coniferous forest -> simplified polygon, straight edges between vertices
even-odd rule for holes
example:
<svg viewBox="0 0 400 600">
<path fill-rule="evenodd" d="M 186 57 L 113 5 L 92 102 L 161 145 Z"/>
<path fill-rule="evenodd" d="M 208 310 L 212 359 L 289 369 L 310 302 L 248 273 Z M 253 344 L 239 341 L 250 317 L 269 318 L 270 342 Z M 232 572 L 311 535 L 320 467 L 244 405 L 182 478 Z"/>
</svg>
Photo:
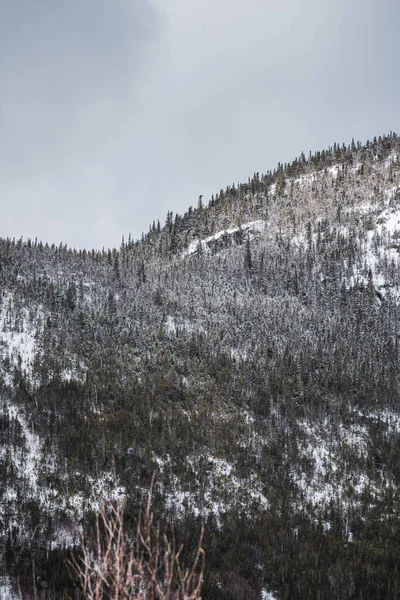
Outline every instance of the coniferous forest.
<svg viewBox="0 0 400 600">
<path fill-rule="evenodd" d="M 365 143 L 340 144 L 250 177 L 246 183 L 232 184 L 178 216 L 168 212 L 165 222 L 154 222 L 140 240 L 123 240 L 119 249 L 77 251 L 63 244 L 53 247 L 39 240 L 0 239 L 0 546 L 3 575 L 28 598 L 34 585 L 42 598 L 73 598 L 77 588 L 66 562 L 79 553 L 81 532 L 90 539 L 101 500 L 125 504 L 125 524 L 134 533 L 140 505 L 154 475 L 153 508 L 160 528 L 184 544 L 183 559 L 190 563 L 204 522 L 205 578 L 203 600 L 318 599 L 400 599 L 400 382 L 399 378 L 400 244 L 400 139 L 394 132 Z"/>
</svg>

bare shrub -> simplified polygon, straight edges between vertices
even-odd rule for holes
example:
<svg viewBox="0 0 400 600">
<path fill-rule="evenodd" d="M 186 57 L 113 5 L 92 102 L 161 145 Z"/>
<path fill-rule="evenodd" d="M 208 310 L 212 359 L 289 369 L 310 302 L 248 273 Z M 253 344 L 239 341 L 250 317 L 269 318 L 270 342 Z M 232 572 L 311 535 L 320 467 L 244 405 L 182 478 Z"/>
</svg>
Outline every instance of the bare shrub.
<svg viewBox="0 0 400 600">
<path fill-rule="evenodd" d="M 90 547 L 86 539 L 82 538 L 82 556 L 71 563 L 72 567 L 80 582 L 83 597 L 87 600 L 201 600 L 201 590 L 203 579 L 205 555 L 202 545 L 204 529 L 202 528 L 196 554 L 191 568 L 184 568 L 181 562 L 182 545 L 177 551 L 173 543 L 155 527 L 153 513 L 151 506 L 152 495 L 150 490 L 149 497 L 139 517 L 136 532 L 135 542 L 130 541 L 124 527 L 123 508 L 114 504 L 103 502 L 100 513 L 96 520 L 96 537 L 94 548 Z"/>
</svg>

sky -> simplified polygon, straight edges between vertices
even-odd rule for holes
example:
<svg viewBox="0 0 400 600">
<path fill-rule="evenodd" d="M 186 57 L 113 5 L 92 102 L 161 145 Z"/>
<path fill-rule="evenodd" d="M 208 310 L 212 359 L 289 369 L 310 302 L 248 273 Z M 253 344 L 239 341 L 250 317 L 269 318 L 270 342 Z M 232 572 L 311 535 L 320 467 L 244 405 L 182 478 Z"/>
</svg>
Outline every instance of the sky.
<svg viewBox="0 0 400 600">
<path fill-rule="evenodd" d="M 244 181 L 255 172 L 262 173 L 311 150 L 321 150 L 336 142 L 363 141 L 399 128 L 400 77 L 398 73 L 400 4 L 394 0 L 133 0 L 0 0 L 0 236 L 39 240 L 79 248 L 119 247 L 122 236 L 137 238 L 158 218 L 163 226 L 167 211 L 182 213 L 202 195 L 205 201 L 225 186 Z"/>
</svg>

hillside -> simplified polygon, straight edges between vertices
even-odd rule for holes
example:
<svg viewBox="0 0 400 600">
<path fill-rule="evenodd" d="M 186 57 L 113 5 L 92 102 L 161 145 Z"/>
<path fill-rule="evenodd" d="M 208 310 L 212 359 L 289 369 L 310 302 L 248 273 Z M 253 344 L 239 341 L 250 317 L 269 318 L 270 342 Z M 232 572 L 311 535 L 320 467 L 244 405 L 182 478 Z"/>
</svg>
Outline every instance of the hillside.
<svg viewBox="0 0 400 600">
<path fill-rule="evenodd" d="M 156 509 L 163 527 L 172 525 L 189 553 L 204 519 L 207 574 L 204 589 L 204 600 L 258 599 L 270 592 L 277 598 L 399 598 L 400 590 L 399 558 L 400 408 L 398 313 L 400 297 L 400 138 L 392 133 L 364 144 L 338 145 L 248 179 L 247 183 L 230 186 L 180 216 L 168 213 L 164 226 L 154 223 L 140 241 L 124 240 L 117 251 L 78 251 L 31 241 L 0 239 L 0 464 L 1 478 L 0 523 L 5 573 L 29 586 L 32 554 L 36 557 L 38 576 L 55 599 L 67 589 L 67 578 L 55 569 L 77 543 L 103 498 L 127 501 L 128 517 L 134 516 L 139 500 L 156 470 Z"/>
</svg>

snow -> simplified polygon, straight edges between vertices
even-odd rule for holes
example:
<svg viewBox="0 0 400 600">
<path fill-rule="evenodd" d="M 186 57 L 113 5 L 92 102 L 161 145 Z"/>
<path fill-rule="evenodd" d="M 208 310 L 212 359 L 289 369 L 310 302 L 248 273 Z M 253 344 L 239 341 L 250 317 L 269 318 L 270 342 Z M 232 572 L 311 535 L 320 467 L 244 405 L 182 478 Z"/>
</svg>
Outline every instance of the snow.
<svg viewBox="0 0 400 600">
<path fill-rule="evenodd" d="M 359 410 L 355 412 L 361 417 L 369 419 L 373 421 L 386 425 L 388 434 L 396 434 L 400 433 L 400 414 L 392 411 L 388 409 L 379 409 L 381 410 L 369 411 L 361 411 Z"/>
<path fill-rule="evenodd" d="M 166 504 L 169 509 L 174 511 L 178 517 L 184 514 L 186 508 L 190 508 L 196 516 L 201 515 L 206 519 L 211 513 L 215 518 L 217 523 L 221 522 L 219 517 L 233 506 L 239 506 L 244 509 L 254 502 L 258 504 L 262 510 L 267 510 L 269 505 L 268 501 L 263 492 L 262 486 L 255 472 L 251 472 L 248 477 L 239 477 L 236 473 L 235 465 L 223 458 L 208 455 L 203 457 L 195 456 L 188 456 L 187 462 L 194 474 L 199 473 L 199 459 L 207 462 L 207 477 L 201 484 L 201 490 L 193 486 L 193 490 L 183 490 L 178 478 L 170 473 L 170 480 L 169 487 L 166 497 Z M 162 474 L 168 465 L 168 459 L 157 458 L 156 461 Z"/>
<path fill-rule="evenodd" d="M 354 422 L 348 425 L 333 423 L 327 418 L 320 422 L 303 420 L 298 424 L 303 433 L 299 436 L 299 458 L 306 461 L 304 471 L 298 469 L 292 472 L 292 477 L 300 492 L 299 500 L 301 505 L 308 504 L 316 517 L 316 523 L 333 500 L 341 506 L 345 527 L 344 534 L 348 542 L 354 538 L 348 524 L 348 515 L 362 502 L 361 495 L 367 493 L 372 500 L 384 500 L 386 488 L 394 488 L 394 481 L 381 470 L 376 478 L 372 478 L 361 470 L 368 455 L 369 425 L 377 421 L 387 426 L 387 435 L 398 434 L 400 430 L 400 414 L 386 410 L 367 411 L 353 410 Z M 322 523 L 324 531 L 330 531 L 330 522 L 324 519 Z M 349 490 L 351 490 L 352 500 L 349 500 Z"/>
<path fill-rule="evenodd" d="M 343 282 L 348 289 L 362 285 L 367 288 L 369 282 L 368 275 L 370 269 L 374 288 L 384 297 L 389 287 L 394 298 L 400 302 L 400 288 L 389 284 L 386 273 L 388 264 L 399 265 L 400 259 L 400 208 L 398 204 L 394 205 L 394 200 L 399 192 L 399 187 L 387 184 L 382 193 L 382 199 L 378 200 L 374 197 L 366 198 L 366 194 L 360 194 L 359 201 L 352 205 L 348 205 L 342 212 L 346 215 L 347 224 L 340 224 L 336 223 L 330 227 L 329 232 L 346 239 L 353 234 L 357 236 L 360 252 L 360 258 L 351 267 L 347 266 L 347 273 L 343 277 Z M 304 228 L 290 236 L 290 241 L 293 246 L 300 248 L 308 243 Z M 312 236 L 312 241 L 315 245 L 318 236 L 314 229 Z M 300 179 L 304 184 L 310 176 L 306 175 Z M 380 306 L 380 300 L 376 300 L 378 309 Z M 315 222 L 321 222 L 321 218 L 316 218 Z M 320 274 L 322 280 L 325 274 Z"/>
<path fill-rule="evenodd" d="M 196 332 L 200 332 L 204 330 L 200 322 L 192 321 L 185 319 L 178 322 L 177 318 L 171 315 L 167 315 L 164 324 L 165 331 L 167 335 L 173 337 L 177 336 L 179 330 L 184 332 L 188 334 Z"/>
<path fill-rule="evenodd" d="M 230 351 L 231 358 L 234 359 L 238 361 L 243 360 L 243 361 L 247 359 L 247 351 L 236 348 L 231 348 Z"/>
<path fill-rule="evenodd" d="M 86 373 L 87 369 L 85 365 L 81 362 L 78 369 L 77 367 L 71 368 L 67 368 L 62 370 L 60 376 L 62 381 L 68 382 L 75 381 L 82 383 L 84 383 L 86 378 Z"/>
<path fill-rule="evenodd" d="M 0 578 L 0 600 L 19 600 L 19 596 L 13 589 L 11 585 L 11 581 L 9 577 L 3 574 Z"/>
<path fill-rule="evenodd" d="M 374 217 L 375 223 L 373 230 L 367 232 L 366 240 L 362 244 L 362 252 L 364 259 L 364 263 L 361 268 L 356 266 L 353 270 L 353 274 L 346 278 L 346 282 L 349 287 L 359 284 L 368 285 L 368 278 L 365 273 L 367 269 L 371 270 L 374 287 L 379 290 L 382 295 L 385 296 L 387 283 L 382 271 L 382 266 L 387 262 L 399 263 L 400 254 L 394 246 L 398 246 L 398 238 L 400 235 L 400 208 L 392 209 L 388 207 Z M 375 240 L 380 237 L 388 242 L 385 243 L 375 244 Z M 399 296 L 399 290 L 392 289 L 394 296 Z M 392 194 L 392 189 L 388 191 Z"/>
<path fill-rule="evenodd" d="M 217 241 L 224 236 L 230 236 L 241 231 L 245 236 L 249 235 L 251 237 L 262 232 L 266 226 L 266 222 L 263 220 L 256 220 L 244 224 L 239 227 L 228 228 L 220 231 L 204 239 L 196 238 L 190 243 L 186 251 L 183 252 L 181 258 L 192 255 L 199 249 L 199 245 L 201 245 L 201 249 L 206 252 L 209 251 L 209 245 L 213 242 Z"/>
<path fill-rule="evenodd" d="M 34 434 L 32 429 L 28 424 L 26 419 L 21 410 L 7 402 L 6 403 L 10 419 L 16 419 L 20 424 L 25 441 L 26 452 L 22 452 L 14 451 L 14 464 L 18 473 L 23 473 L 33 496 L 36 496 L 38 491 L 38 459 L 41 453 L 41 442 L 38 435 Z"/>
<path fill-rule="evenodd" d="M 6 384 L 12 387 L 12 377 L 14 368 L 18 369 L 28 377 L 34 386 L 38 383 L 33 373 L 33 368 L 35 357 L 42 358 L 40 343 L 41 328 L 46 318 L 46 314 L 42 305 L 30 304 L 29 309 L 25 307 L 19 309 L 16 305 L 15 299 L 12 293 L 5 291 L 0 299 L 0 371 L 3 375 Z M 87 368 L 77 356 L 65 352 L 64 360 L 69 366 L 63 369 L 60 374 L 61 380 L 68 382 L 74 381 L 85 382 Z M 6 359 L 9 363 L 8 369 L 4 366 Z"/>
<path fill-rule="evenodd" d="M 0 309 L 0 357 L 8 358 L 12 366 L 20 369 L 28 374 L 32 374 L 32 366 L 36 348 L 35 331 L 32 325 L 28 309 L 24 307 L 20 313 L 18 323 L 14 315 L 16 314 L 15 302 L 12 294 L 5 292 L 1 300 Z M 37 307 L 35 321 L 40 321 L 43 314 L 41 307 Z M 11 384 L 11 378 L 9 374 L 4 372 L 6 383 Z"/>
<path fill-rule="evenodd" d="M 335 165 L 328 168 L 327 167 L 327 171 L 331 176 L 336 177 L 340 168 L 340 165 Z"/>
<path fill-rule="evenodd" d="M 176 334 L 176 326 L 174 317 L 170 315 L 169 314 L 166 318 L 165 325 L 165 329 L 167 334 L 171 336 L 175 336 Z"/>
<path fill-rule="evenodd" d="M 299 455 L 309 461 L 310 467 L 307 472 L 293 473 L 294 479 L 302 493 L 304 501 L 310 504 L 315 508 L 322 508 L 328 506 L 332 498 L 344 500 L 346 493 L 346 487 L 350 484 L 360 493 L 367 487 L 379 494 L 379 489 L 363 474 L 353 474 L 351 465 L 344 464 L 341 458 L 343 448 L 349 448 L 354 456 L 362 457 L 367 454 L 368 432 L 367 428 L 358 424 L 353 424 L 346 427 L 342 424 L 335 426 L 326 418 L 322 423 L 302 421 L 299 424 L 305 435 L 305 439 L 299 446 Z"/>
<path fill-rule="evenodd" d="M 400 414 L 386 409 L 354 413 L 354 422 L 338 423 L 328 418 L 320 422 L 305 419 L 299 422 L 299 466 L 294 466 L 291 475 L 299 490 L 297 507 L 311 506 L 310 512 L 321 515 L 333 498 L 343 507 L 344 515 L 349 509 L 348 487 L 353 487 L 352 501 L 356 507 L 357 499 L 366 489 L 376 498 L 390 482 L 383 478 L 378 483 L 371 480 L 373 476 L 363 472 L 367 455 L 370 425 L 376 421 L 385 424 L 387 436 L 400 434 Z M 233 458 L 218 452 L 219 448 L 217 443 L 214 449 L 187 456 L 181 472 L 193 472 L 193 488 L 187 488 L 173 472 L 174 465 L 171 456 L 152 456 L 161 474 L 168 478 L 167 506 L 179 516 L 189 509 L 196 515 L 208 516 L 212 513 L 218 521 L 223 513 L 235 505 L 246 511 L 253 502 L 259 503 L 260 510 L 269 510 L 268 498 L 260 476 L 254 470 L 244 476 Z M 383 265 L 386 260 L 398 267 L 400 255 L 396 247 L 400 239 L 400 207 L 393 206 L 398 189 L 387 181 L 380 186 L 379 199 L 369 198 L 367 183 L 355 198 L 360 199 L 343 210 L 342 224 L 338 223 L 328 231 L 347 238 L 355 232 L 362 257 L 353 265 L 344 258 L 343 281 L 347 287 L 370 283 L 367 274 L 371 269 L 373 286 L 384 294 L 388 281 Z M 4 406 L 8 416 L 19 423 L 24 443 L 21 447 L 0 447 L 0 455 L 4 458 L 8 452 L 17 473 L 17 481 L 27 498 L 37 498 L 48 511 L 61 510 L 78 520 L 90 509 L 98 509 L 102 498 L 121 500 L 126 492 L 113 478 L 111 473 L 104 473 L 97 477 L 86 477 L 91 493 L 76 492 L 66 474 L 63 480 L 65 490 L 61 493 L 42 484 L 44 474 L 52 474 L 59 466 L 58 457 L 45 450 L 43 442 L 35 432 L 27 413 L 7 401 Z M 46 315 L 42 306 L 18 309 L 13 294 L 6 292 L 0 304 L 0 367 L 8 384 L 12 383 L 12 370 L 5 366 L 6 359 L 15 367 L 31 376 L 35 356 L 40 356 L 39 331 L 31 324 L 44 322 Z M 262 234 L 271 236 L 266 220 L 253 220 L 240 226 L 231 226 L 203 239 L 197 238 L 191 241 L 181 258 L 191 256 L 199 250 L 209 254 L 218 241 L 241 232 L 244 239 Z M 312 204 L 311 187 L 327 181 L 327 189 L 343 166 L 335 165 L 323 171 L 320 180 L 318 174 L 310 173 L 291 181 L 301 187 L 309 212 L 304 213 L 313 225 L 323 222 L 324 211 Z M 259 433 L 250 412 L 242 411 L 237 421 L 246 424 L 245 433 L 236 441 L 238 450 L 243 449 L 257 457 L 269 441 Z M 171 302 L 168 307 L 173 314 L 158 316 L 157 323 L 164 327 L 166 335 L 173 337 L 185 332 L 202 331 L 201 319 L 191 320 L 180 315 Z M 51 547 L 74 545 L 79 538 L 79 531 L 66 528 L 57 530 Z M 226 344 L 226 352 L 237 361 L 251 359 L 252 347 L 236 346 L 236 339 Z M 294 247 L 293 254 L 308 242 L 304 230 L 304 223 L 296 223 L 296 234 L 292 235 L 283 230 Z M 5 516 L 5 505 L 17 503 L 19 487 L 13 486 L 3 491 L 0 515 Z M 62 371 L 62 380 L 83 380 L 85 365 L 69 366 Z M 268 307 L 271 312 L 275 303 L 281 308 L 284 302 L 298 303 L 297 299 L 268 298 Z M 264 589 L 261 595 L 262 600 L 274 600 L 274 594 Z M 354 182 L 359 163 L 348 170 Z M 323 531 L 329 531 L 331 527 L 329 520 L 322 520 Z M 85 294 L 85 301 L 96 301 L 96 289 L 92 295 Z M 304 339 L 312 335 L 309 327 L 304 324 Z M 238 294 L 237 302 L 244 305 L 248 298 Z M 320 200 L 336 208 L 328 195 Z M 183 385 L 189 386 L 192 379 L 182 376 Z M 200 482 L 197 475 L 206 472 L 205 480 Z M 352 531 L 346 530 L 347 540 L 352 541 Z M 324 274 L 316 272 L 316 281 L 322 280 Z M 274 184 L 268 191 L 272 195 L 277 191 Z M 206 461 L 206 469 L 199 467 L 200 460 Z M 68 362 L 73 365 L 76 357 L 68 356 Z M 279 343 L 285 345 L 286 330 Z M 354 469 L 350 459 L 360 462 Z M 316 242 L 317 234 L 313 232 L 311 241 Z M 390 165 L 391 158 L 385 161 L 384 168 Z M 227 285 L 227 295 L 231 295 L 232 289 Z M 187 418 L 197 418 L 188 411 Z M 307 310 L 299 305 L 298 313 Z M 0 583 L 0 600 L 4 589 Z M 83 287 L 92 289 L 87 282 Z M 157 485 L 162 486 L 162 477 Z"/>
<path fill-rule="evenodd" d="M 89 476 L 85 478 L 90 490 L 88 495 L 79 491 L 69 492 L 67 474 L 64 474 L 65 481 L 62 493 L 51 487 L 47 487 L 41 482 L 58 471 L 57 456 L 45 450 L 43 441 L 34 431 L 32 426 L 22 409 L 17 407 L 7 400 L 2 400 L 3 409 L 10 419 L 15 419 L 19 424 L 24 442 L 23 447 L 13 446 L 1 448 L 3 454 L 8 451 L 17 476 L 16 484 L 23 490 L 25 499 L 33 499 L 38 501 L 43 509 L 51 513 L 60 510 L 77 522 L 81 520 L 87 510 L 99 511 L 102 499 L 122 501 L 125 494 L 125 489 L 117 483 L 111 473 L 104 473 L 96 477 Z M 3 500 L 0 504 L 0 515 L 11 514 L 10 523 L 16 524 L 12 513 L 17 513 L 17 507 L 11 508 L 17 501 L 17 495 L 16 488 L 8 487 L 3 493 Z M 69 546 L 79 543 L 80 530 L 78 527 L 75 531 L 59 529 L 52 542 L 52 547 Z"/>
<path fill-rule="evenodd" d="M 268 591 L 265 589 L 264 588 L 261 592 L 261 600 L 276 600 L 276 598 L 273 593 Z"/>
</svg>

